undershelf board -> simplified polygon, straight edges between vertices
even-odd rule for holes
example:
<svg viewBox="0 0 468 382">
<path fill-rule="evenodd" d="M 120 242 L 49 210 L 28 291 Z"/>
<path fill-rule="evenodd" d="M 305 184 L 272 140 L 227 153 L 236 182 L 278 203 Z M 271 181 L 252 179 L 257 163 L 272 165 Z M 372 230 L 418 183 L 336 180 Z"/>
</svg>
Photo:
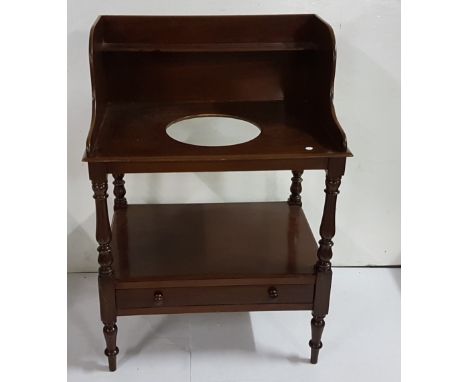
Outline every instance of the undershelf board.
<svg viewBox="0 0 468 382">
<path fill-rule="evenodd" d="M 317 245 L 301 207 L 291 206 L 284 202 L 252 203 L 132 205 L 115 212 L 112 227 L 113 234 L 112 247 L 117 287 L 144 286 L 144 283 L 157 281 L 162 285 L 170 286 L 171 281 L 177 282 L 179 286 L 182 279 L 191 286 L 197 280 L 198 285 L 215 285 L 228 282 L 232 285 L 261 283 L 264 278 L 274 279 L 280 283 L 311 283 L 314 279 L 314 265 L 316 261 Z"/>
</svg>

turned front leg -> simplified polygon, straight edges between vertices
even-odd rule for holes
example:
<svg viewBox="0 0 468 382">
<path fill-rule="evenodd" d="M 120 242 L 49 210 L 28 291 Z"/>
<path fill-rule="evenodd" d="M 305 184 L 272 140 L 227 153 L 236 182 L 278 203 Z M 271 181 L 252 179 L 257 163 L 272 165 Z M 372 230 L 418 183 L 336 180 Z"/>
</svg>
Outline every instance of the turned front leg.
<svg viewBox="0 0 468 382">
<path fill-rule="evenodd" d="M 332 275 L 331 265 L 333 240 L 335 233 L 335 221 L 336 203 L 339 187 L 341 183 L 341 175 L 334 175 L 327 172 L 325 191 L 326 195 L 323 215 L 320 227 L 320 235 L 319 246 L 317 254 L 318 258 L 316 265 L 316 284 L 313 311 L 313 316 L 311 323 L 312 338 L 309 344 L 311 348 L 311 356 L 310 360 L 313 364 L 317 363 L 319 351 L 322 347 L 322 343 L 321 339 L 325 324 L 325 318 L 328 312 Z"/>
<path fill-rule="evenodd" d="M 108 189 L 107 177 L 99 179 L 92 179 L 92 185 L 96 208 L 96 239 L 99 245 L 98 250 L 99 273 L 98 278 L 101 318 L 104 325 L 103 331 L 106 343 L 105 353 L 108 358 L 109 370 L 112 371 L 116 370 L 116 357 L 119 351 L 116 345 L 116 339 L 117 331 L 114 282 L 112 264 L 113 261 L 111 249 L 111 229 L 109 221 L 107 205 Z"/>
<path fill-rule="evenodd" d="M 311 355 L 310 362 L 315 365 L 318 361 L 318 357 L 319 351 L 321 349 L 322 345 L 321 339 L 325 324 L 324 320 L 325 316 L 322 316 L 313 314 L 313 317 L 311 321 L 311 326 L 312 338 L 309 342 L 309 346 L 311 347 Z"/>
</svg>

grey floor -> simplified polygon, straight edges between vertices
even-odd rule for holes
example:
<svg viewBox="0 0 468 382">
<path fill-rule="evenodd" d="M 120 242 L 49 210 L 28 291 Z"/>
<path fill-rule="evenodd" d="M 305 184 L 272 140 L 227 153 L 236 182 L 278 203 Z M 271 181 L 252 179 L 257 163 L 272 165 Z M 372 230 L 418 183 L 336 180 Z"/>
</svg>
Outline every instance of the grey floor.
<svg viewBox="0 0 468 382">
<path fill-rule="evenodd" d="M 317 365 L 308 364 L 309 349 L 307 344 L 310 336 L 310 312 L 257 312 L 118 317 L 118 345 L 120 349 L 117 372 L 107 372 L 107 361 L 103 353 L 104 343 L 99 315 L 96 274 L 68 274 L 68 381 L 172 381 L 211 382 L 308 381 L 364 381 L 394 382 L 400 380 L 400 269 L 335 268 L 330 313 L 327 318 L 323 339 L 324 345 Z"/>
</svg>

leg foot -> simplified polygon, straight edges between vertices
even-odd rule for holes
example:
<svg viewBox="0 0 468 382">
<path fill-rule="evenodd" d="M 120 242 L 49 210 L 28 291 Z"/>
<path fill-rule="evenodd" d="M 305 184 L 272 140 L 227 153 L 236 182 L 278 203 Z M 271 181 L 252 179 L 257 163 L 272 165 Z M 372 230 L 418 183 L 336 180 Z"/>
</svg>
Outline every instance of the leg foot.
<svg viewBox="0 0 468 382">
<path fill-rule="evenodd" d="M 319 352 L 322 347 L 321 339 L 325 324 L 324 316 L 313 315 L 311 322 L 312 338 L 309 342 L 309 346 L 311 347 L 311 355 L 310 362 L 315 365 L 318 361 Z"/>
<path fill-rule="evenodd" d="M 115 323 L 109 325 L 105 324 L 103 330 L 106 343 L 105 355 L 108 357 L 109 371 L 116 371 L 116 357 L 119 352 L 119 350 L 116 345 L 117 327 Z"/>
</svg>

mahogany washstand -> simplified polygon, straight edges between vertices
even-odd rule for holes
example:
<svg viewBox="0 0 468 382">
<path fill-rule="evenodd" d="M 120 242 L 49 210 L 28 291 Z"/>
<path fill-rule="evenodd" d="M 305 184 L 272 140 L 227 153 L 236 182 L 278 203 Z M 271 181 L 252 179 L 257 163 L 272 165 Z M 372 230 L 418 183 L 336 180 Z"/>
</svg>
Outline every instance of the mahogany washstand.
<svg viewBox="0 0 468 382">
<path fill-rule="evenodd" d="M 317 362 L 329 301 L 332 276 L 331 264 L 336 200 L 347 157 L 353 156 L 347 147 L 346 137 L 336 118 L 333 105 L 333 87 L 335 68 L 335 40 L 331 27 L 315 15 L 267 15 L 263 16 L 100 16 L 91 29 L 89 53 L 93 94 L 92 121 L 83 160 L 87 162 L 96 205 L 96 237 L 98 244 L 100 310 L 110 371 L 116 370 L 117 316 L 151 314 L 272 310 L 312 310 L 311 363 Z M 287 170 L 293 173 L 289 199 L 285 202 L 205 204 L 127 205 L 124 173 Z M 165 127 L 182 117 L 206 114 L 232 116 L 252 122 L 262 130 L 257 138 L 242 144 L 218 147 L 202 147 L 181 143 L 169 137 Z M 325 203 L 317 245 L 301 207 L 301 179 L 304 169 L 326 171 Z M 108 174 L 113 174 L 114 214 L 110 225 L 107 206 Z"/>
</svg>

